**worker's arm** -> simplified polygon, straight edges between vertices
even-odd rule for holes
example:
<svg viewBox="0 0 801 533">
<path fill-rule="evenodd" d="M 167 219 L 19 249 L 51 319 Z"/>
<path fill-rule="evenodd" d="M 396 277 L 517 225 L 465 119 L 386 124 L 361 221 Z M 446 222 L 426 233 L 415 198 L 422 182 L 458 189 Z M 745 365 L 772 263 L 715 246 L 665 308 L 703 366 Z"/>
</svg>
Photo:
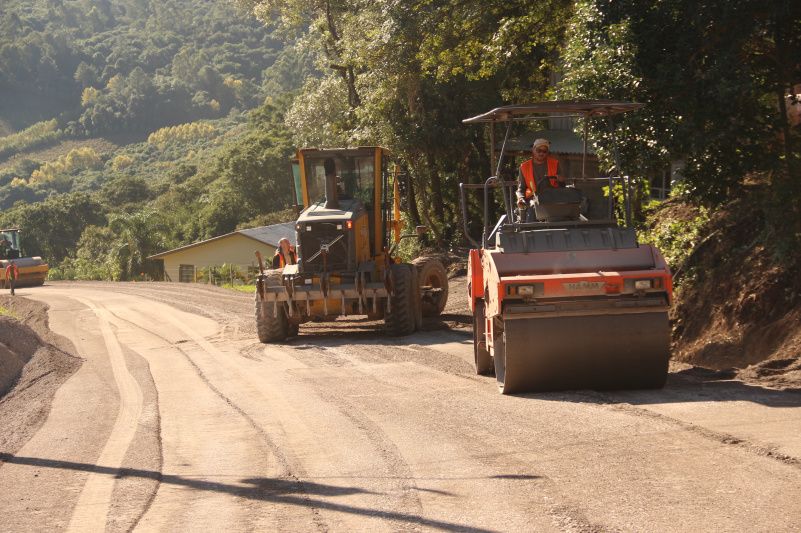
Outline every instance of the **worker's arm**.
<svg viewBox="0 0 801 533">
<path fill-rule="evenodd" d="M 526 185 L 524 176 L 520 168 L 518 172 L 519 176 L 518 179 L 519 183 L 518 188 L 516 192 L 517 199 L 517 203 L 518 207 L 525 207 L 526 203 L 525 199 Z"/>
</svg>

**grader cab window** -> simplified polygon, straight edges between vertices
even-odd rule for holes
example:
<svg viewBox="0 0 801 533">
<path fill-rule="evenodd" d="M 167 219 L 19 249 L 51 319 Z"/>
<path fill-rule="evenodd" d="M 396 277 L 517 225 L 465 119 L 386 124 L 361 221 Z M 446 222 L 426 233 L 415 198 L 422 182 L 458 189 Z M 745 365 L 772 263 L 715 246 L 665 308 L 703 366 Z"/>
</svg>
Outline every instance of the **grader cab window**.
<svg viewBox="0 0 801 533">
<path fill-rule="evenodd" d="M 20 257 L 20 252 L 17 231 L 0 231 L 0 259 L 14 259 Z"/>
<path fill-rule="evenodd" d="M 338 185 L 339 193 L 342 199 L 354 198 L 360 200 L 368 211 L 372 207 L 374 195 L 374 156 L 366 156 L 332 157 L 336 167 L 336 174 L 339 178 Z M 310 202 L 314 203 L 324 199 L 325 195 L 325 171 L 324 164 L 325 158 L 306 158 L 306 168 L 307 184 Z"/>
</svg>

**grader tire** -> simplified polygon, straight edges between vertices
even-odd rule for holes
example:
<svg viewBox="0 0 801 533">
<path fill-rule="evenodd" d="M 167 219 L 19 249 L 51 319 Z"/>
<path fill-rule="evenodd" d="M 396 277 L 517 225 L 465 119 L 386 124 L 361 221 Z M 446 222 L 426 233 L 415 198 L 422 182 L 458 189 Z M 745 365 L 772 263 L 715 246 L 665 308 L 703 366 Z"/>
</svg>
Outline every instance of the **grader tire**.
<svg viewBox="0 0 801 533">
<path fill-rule="evenodd" d="M 422 303 L 421 290 L 412 290 L 408 292 L 412 300 L 412 310 L 415 320 L 415 331 L 419 331 L 422 330 L 423 320 Z M 418 272 L 414 266 L 410 266 L 409 270 L 412 274 L 411 287 L 419 287 Z"/>
<path fill-rule="evenodd" d="M 260 342 L 265 343 L 273 343 L 285 341 L 290 333 L 290 326 L 287 315 L 286 304 L 281 301 L 276 308 L 273 302 L 262 301 L 258 290 L 255 296 L 255 311 L 257 330 Z M 264 282 L 268 287 L 281 285 L 281 270 L 269 270 L 266 275 Z"/>
<path fill-rule="evenodd" d="M 427 288 L 434 289 L 427 296 L 422 299 L 422 312 L 424 317 L 432 317 L 439 316 L 443 311 L 447 303 L 448 295 L 448 283 L 447 272 L 444 266 L 440 260 L 434 257 L 420 257 L 413 260 L 412 263 L 417 269 L 420 290 L 423 291 Z"/>
<path fill-rule="evenodd" d="M 413 276 L 410 265 L 406 264 L 391 265 L 391 273 L 393 281 L 394 294 L 389 296 L 390 300 L 390 308 L 385 317 L 386 333 L 391 336 L 404 336 L 413 333 L 416 328 L 416 321 L 414 309 L 414 297 L 411 291 L 416 291 L 417 287 L 413 285 Z"/>
</svg>

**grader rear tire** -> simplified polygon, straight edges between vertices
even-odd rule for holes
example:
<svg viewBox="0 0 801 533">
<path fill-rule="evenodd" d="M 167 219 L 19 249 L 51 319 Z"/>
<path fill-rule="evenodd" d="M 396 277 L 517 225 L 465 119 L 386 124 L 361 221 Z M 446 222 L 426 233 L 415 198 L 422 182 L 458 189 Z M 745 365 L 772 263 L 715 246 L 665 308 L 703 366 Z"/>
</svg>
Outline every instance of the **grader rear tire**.
<svg viewBox="0 0 801 533">
<path fill-rule="evenodd" d="M 286 304 L 280 301 L 277 306 L 272 302 L 262 301 L 258 290 L 255 296 L 255 311 L 257 330 L 260 342 L 265 343 L 274 343 L 284 341 L 289 335 L 291 330 L 287 315 Z M 281 270 L 271 270 L 266 273 L 264 281 L 267 287 L 274 286 L 280 286 L 281 282 Z"/>
<path fill-rule="evenodd" d="M 434 317 L 440 315 L 443 311 L 447 303 L 448 295 L 448 283 L 447 272 L 444 266 L 440 260 L 434 257 L 420 257 L 413 260 L 412 263 L 417 270 L 419 281 L 419 286 L 421 291 L 427 288 L 433 289 L 430 294 L 422 299 L 422 312 L 424 317 Z"/>
<path fill-rule="evenodd" d="M 412 266 L 408 264 L 391 265 L 391 272 L 394 290 L 394 294 L 390 295 L 390 307 L 385 316 L 386 333 L 391 336 L 404 336 L 412 333 L 416 330 L 417 321 L 415 316 L 414 305 L 415 299 L 411 291 L 418 291 L 417 286 L 413 284 Z"/>
</svg>

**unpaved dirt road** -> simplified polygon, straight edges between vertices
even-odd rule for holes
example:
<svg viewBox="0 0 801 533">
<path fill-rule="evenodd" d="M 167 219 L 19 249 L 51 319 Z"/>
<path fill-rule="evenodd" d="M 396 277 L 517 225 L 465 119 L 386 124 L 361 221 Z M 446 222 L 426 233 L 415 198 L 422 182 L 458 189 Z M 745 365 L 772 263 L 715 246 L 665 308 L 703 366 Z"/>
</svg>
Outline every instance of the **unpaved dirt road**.
<svg viewBox="0 0 801 533">
<path fill-rule="evenodd" d="M 0 454 L 0 531 L 56 530 L 351 531 L 801 531 L 801 395 L 715 379 L 697 371 L 675 369 L 663 391 L 613 393 L 579 392 L 503 397 L 492 379 L 473 375 L 471 342 L 468 329 L 432 329 L 404 339 L 386 339 L 374 325 L 359 322 L 301 327 L 301 337 L 276 347 L 257 343 L 253 329 L 251 296 L 185 284 L 52 284 L 18 293 L 48 303 L 51 330 L 71 340 L 85 363 L 57 392 L 47 421 L 16 454 Z"/>
</svg>

